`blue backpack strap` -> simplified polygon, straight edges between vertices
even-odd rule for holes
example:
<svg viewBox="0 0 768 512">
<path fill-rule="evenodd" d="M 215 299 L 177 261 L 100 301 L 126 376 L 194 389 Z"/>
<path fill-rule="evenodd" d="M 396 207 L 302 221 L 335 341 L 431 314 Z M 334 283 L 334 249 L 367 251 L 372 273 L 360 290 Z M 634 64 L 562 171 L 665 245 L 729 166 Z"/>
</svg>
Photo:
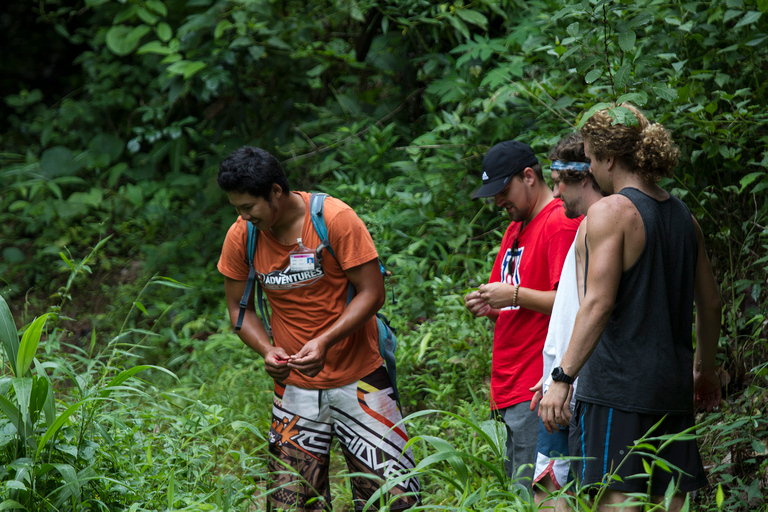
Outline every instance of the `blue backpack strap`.
<svg viewBox="0 0 768 512">
<path fill-rule="evenodd" d="M 379 338 L 379 347 L 381 355 L 384 359 L 396 400 L 399 402 L 399 395 L 396 382 L 396 367 L 395 352 L 397 345 L 394 329 L 391 328 L 388 321 L 384 315 L 376 313 Z M 321 245 L 325 247 L 338 262 L 329 240 L 327 227 L 323 213 L 323 205 L 327 194 L 319 193 L 312 193 L 310 197 L 310 216 L 315 230 L 321 240 Z M 348 287 L 347 306 L 354 297 L 355 293 L 354 285 L 350 282 Z M 386 274 L 386 270 L 379 259 L 379 264 L 383 279 Z"/>
<path fill-rule="evenodd" d="M 258 231 L 252 223 L 248 221 L 247 239 L 245 260 L 249 269 L 249 274 L 244 293 L 239 304 L 240 308 L 235 330 L 240 331 L 241 330 L 247 305 L 253 290 L 254 281 L 256 280 L 255 275 L 255 269 L 253 265 L 253 261 L 258 237 Z M 257 286 L 258 305 L 262 322 L 270 338 L 273 338 L 268 316 L 265 316 L 263 293 L 260 281 Z"/>
</svg>

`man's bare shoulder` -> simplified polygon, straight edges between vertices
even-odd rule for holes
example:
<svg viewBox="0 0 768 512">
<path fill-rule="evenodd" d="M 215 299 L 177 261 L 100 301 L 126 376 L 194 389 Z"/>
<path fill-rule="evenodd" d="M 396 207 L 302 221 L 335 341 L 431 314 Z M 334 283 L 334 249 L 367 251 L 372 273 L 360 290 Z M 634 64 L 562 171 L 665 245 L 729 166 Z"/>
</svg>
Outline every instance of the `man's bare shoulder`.
<svg viewBox="0 0 768 512">
<path fill-rule="evenodd" d="M 617 227 L 628 227 L 638 219 L 640 219 L 639 213 L 631 200 L 622 195 L 616 194 L 605 197 L 593 204 L 589 209 L 587 218 L 588 228 L 591 234 L 594 230 L 608 229 L 614 229 Z"/>
</svg>

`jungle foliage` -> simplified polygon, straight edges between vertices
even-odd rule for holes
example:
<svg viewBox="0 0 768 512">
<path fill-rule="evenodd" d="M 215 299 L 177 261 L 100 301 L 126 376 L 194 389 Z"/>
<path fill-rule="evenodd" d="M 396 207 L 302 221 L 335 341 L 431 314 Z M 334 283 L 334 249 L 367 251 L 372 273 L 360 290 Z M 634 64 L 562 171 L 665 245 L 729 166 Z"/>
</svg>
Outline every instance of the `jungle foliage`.
<svg viewBox="0 0 768 512">
<path fill-rule="evenodd" d="M 263 507 L 264 437 L 269 420 L 270 384 L 258 361 L 231 332 L 223 303 L 223 281 L 215 267 L 223 237 L 235 214 L 214 182 L 219 160 L 244 143 L 262 147 L 280 157 L 295 189 L 326 191 L 350 203 L 367 223 L 382 256 L 395 275 L 388 312 L 400 329 L 399 372 L 403 408 L 420 457 L 425 509 L 531 510 L 525 492 L 500 473 L 498 432 L 486 419 L 491 335 L 486 323 L 471 319 L 460 297 L 486 279 L 507 218 L 492 207 L 469 201 L 485 150 L 501 140 L 516 138 L 530 143 L 540 156 L 595 109 L 611 102 L 631 101 L 670 130 L 683 155 L 675 176 L 662 184 L 684 200 L 702 225 L 724 301 L 719 355 L 726 398 L 717 412 L 701 416 L 700 439 L 712 485 L 692 498 L 691 509 L 754 510 L 765 506 L 768 486 L 767 332 L 768 162 L 768 0 L 658 1 L 459 0 L 449 3 L 415 0 L 45 0 L 11 3 L 0 18 L 4 50 L 0 114 L 0 326 L 6 373 L 0 381 L 0 507 L 33 510 L 255 510 Z M 340 511 L 349 492 L 341 478 L 334 485 Z"/>
</svg>

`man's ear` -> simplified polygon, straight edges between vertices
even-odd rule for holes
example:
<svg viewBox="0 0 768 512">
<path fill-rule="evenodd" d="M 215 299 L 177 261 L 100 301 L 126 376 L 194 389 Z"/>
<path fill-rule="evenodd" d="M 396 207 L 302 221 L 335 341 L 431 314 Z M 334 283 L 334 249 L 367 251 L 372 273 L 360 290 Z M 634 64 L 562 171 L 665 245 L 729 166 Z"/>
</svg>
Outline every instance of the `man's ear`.
<svg viewBox="0 0 768 512">
<path fill-rule="evenodd" d="M 270 196 L 277 200 L 283 195 L 283 191 L 281 186 L 276 183 L 273 183 L 271 187 L 270 194 Z"/>
<path fill-rule="evenodd" d="M 537 179 L 536 172 L 530 167 L 526 167 L 522 172 L 522 178 L 527 185 L 531 186 L 535 183 Z"/>
</svg>

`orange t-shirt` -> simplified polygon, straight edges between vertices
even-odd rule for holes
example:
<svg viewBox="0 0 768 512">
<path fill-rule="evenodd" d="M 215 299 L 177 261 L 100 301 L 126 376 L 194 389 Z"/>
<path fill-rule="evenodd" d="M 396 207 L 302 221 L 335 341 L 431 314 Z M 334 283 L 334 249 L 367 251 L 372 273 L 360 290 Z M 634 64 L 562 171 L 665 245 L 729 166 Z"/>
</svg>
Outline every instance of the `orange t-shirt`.
<svg viewBox="0 0 768 512">
<path fill-rule="evenodd" d="M 287 245 L 278 242 L 269 231 L 259 231 L 254 258 L 255 275 L 261 282 L 272 312 L 271 321 L 275 345 L 281 347 L 290 355 L 297 353 L 306 342 L 318 336 L 335 323 L 346 307 L 349 282 L 344 271 L 375 259 L 378 255 L 372 239 L 365 225 L 348 205 L 332 197 L 326 197 L 323 212 L 325 218 L 330 244 L 338 261 L 325 248 L 322 253 L 322 271 L 317 270 L 290 274 L 281 272 L 289 267 L 289 253 L 299 246 L 295 243 Z M 285 383 L 308 389 L 326 389 L 346 385 L 368 375 L 383 364 L 378 347 L 378 331 L 376 319 L 372 317 L 362 328 L 329 349 L 323 370 L 313 379 L 296 371 L 291 372 Z M 218 265 L 219 272 L 230 278 L 241 281 L 247 280 L 249 269 L 245 261 L 245 249 L 247 242 L 247 222 L 239 216 L 227 233 Z M 309 193 L 294 191 L 304 199 L 306 206 L 302 235 L 303 245 L 314 250 L 321 242 L 310 218 Z"/>
</svg>

